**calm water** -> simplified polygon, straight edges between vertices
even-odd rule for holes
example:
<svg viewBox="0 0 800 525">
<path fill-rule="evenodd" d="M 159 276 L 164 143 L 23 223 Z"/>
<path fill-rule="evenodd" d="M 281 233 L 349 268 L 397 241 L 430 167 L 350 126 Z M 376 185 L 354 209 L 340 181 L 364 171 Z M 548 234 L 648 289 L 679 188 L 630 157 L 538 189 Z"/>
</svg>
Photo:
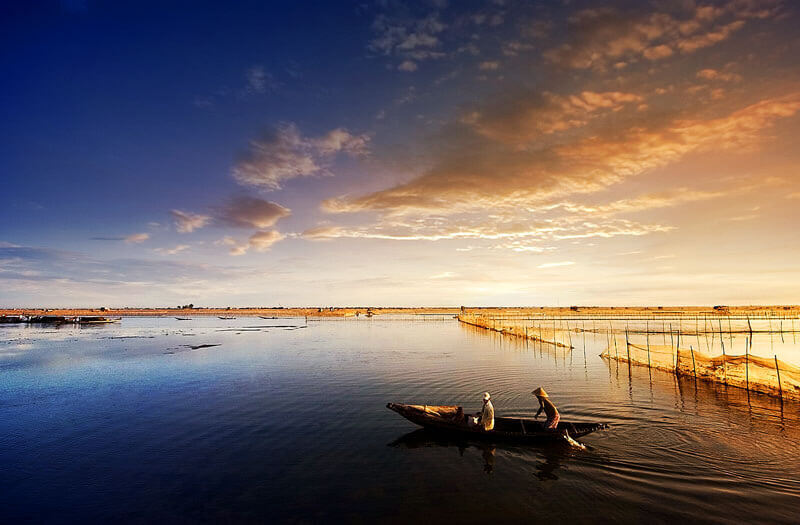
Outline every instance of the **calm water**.
<svg viewBox="0 0 800 525">
<path fill-rule="evenodd" d="M 800 500 L 800 405 L 675 377 L 667 373 L 605 362 L 597 356 L 607 343 L 604 335 L 580 341 L 572 353 L 510 339 L 445 320 L 378 319 L 323 321 L 284 320 L 195 318 L 189 321 L 127 317 L 120 325 L 89 328 L 0 327 L 0 522 L 163 521 L 403 522 L 438 519 L 465 522 L 538 520 L 619 521 L 797 522 Z M 481 392 L 491 391 L 498 414 L 532 416 L 537 407 L 529 391 L 544 385 L 566 419 L 610 422 L 611 429 L 582 439 L 592 450 L 579 452 L 558 445 L 545 447 L 489 446 L 435 439 L 384 407 L 387 401 L 456 404 L 477 410 Z"/>
</svg>

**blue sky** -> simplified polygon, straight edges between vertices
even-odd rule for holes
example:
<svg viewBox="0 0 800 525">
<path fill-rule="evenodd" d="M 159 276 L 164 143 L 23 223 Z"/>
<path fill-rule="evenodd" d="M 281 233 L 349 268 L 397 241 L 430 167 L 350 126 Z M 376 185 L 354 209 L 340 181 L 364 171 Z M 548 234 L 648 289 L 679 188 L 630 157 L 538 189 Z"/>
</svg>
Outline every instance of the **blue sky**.
<svg viewBox="0 0 800 525">
<path fill-rule="evenodd" d="M 657 304 L 791 302 L 798 292 L 796 209 L 800 199 L 795 142 L 800 112 L 798 11 L 792 3 L 775 0 L 615 2 L 399 2 L 95 2 L 12 2 L 2 7 L 3 137 L 0 147 L 0 306 L 114 305 L 153 306 L 186 303 L 217 305 Z"/>
</svg>

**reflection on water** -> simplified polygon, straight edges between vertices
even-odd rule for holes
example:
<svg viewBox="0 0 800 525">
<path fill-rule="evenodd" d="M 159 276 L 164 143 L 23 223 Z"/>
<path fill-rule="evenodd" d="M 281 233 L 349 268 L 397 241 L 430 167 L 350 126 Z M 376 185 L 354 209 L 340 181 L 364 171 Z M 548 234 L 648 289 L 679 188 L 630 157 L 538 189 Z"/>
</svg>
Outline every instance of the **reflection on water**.
<svg viewBox="0 0 800 525">
<path fill-rule="evenodd" d="M 503 456 L 514 458 L 524 457 L 528 461 L 535 461 L 538 479 L 542 481 L 557 480 L 556 472 L 561 465 L 562 459 L 567 458 L 575 452 L 567 445 L 559 442 L 534 445 L 517 446 L 491 443 L 484 441 L 423 429 L 417 429 L 402 436 L 387 445 L 391 447 L 410 450 L 428 447 L 453 448 L 457 450 L 460 457 L 464 457 L 466 452 L 473 449 L 478 452 L 483 460 L 483 473 L 490 474 L 495 472 L 498 448 Z"/>
<path fill-rule="evenodd" d="M 800 496 L 800 471 L 795 452 L 800 444 L 800 405 L 667 373 L 599 359 L 608 341 L 603 333 L 581 336 L 572 352 L 459 325 L 456 321 L 393 320 L 377 318 L 335 322 L 298 320 L 124 319 L 121 324 L 91 329 L 14 327 L 0 329 L 0 522 L 39 521 L 397 521 L 526 521 L 535 520 L 673 521 L 678 520 L 795 522 Z M 431 436 L 385 408 L 387 401 L 458 405 L 477 411 L 483 391 L 490 390 L 498 415 L 532 417 L 538 406 L 529 391 L 544 385 L 566 420 L 611 422 L 611 428 L 582 439 L 593 449 L 583 452 L 560 446 L 495 446 Z"/>
</svg>

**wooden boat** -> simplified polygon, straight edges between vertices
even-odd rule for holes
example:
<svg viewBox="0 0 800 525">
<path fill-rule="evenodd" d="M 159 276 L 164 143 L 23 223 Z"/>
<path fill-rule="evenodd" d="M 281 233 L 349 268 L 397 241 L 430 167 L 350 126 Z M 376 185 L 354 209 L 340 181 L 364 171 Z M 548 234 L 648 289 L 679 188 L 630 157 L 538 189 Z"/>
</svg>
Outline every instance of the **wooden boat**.
<svg viewBox="0 0 800 525">
<path fill-rule="evenodd" d="M 224 320 L 232 320 L 236 319 L 236 317 L 218 316 L 219 319 Z"/>
<path fill-rule="evenodd" d="M 467 425 L 463 407 L 455 406 L 413 405 L 394 403 L 388 403 L 386 407 L 416 424 L 430 430 L 453 433 L 480 439 L 503 441 L 535 442 L 560 440 L 564 438 L 560 431 L 567 430 L 571 438 L 576 439 L 596 431 L 608 428 L 608 424 L 600 423 L 587 423 L 559 421 L 558 431 L 544 429 L 544 423 L 538 420 L 509 417 L 496 417 L 494 429 L 490 431 L 485 431 L 480 428 Z"/>
<path fill-rule="evenodd" d="M 191 318 L 175 317 L 176 320 L 186 321 L 187 320 L 191 320 Z"/>
<path fill-rule="evenodd" d="M 120 321 L 120 319 L 110 319 L 105 317 L 99 316 L 83 316 L 75 318 L 74 323 L 82 325 L 95 325 L 115 323 Z"/>
<path fill-rule="evenodd" d="M 29 318 L 28 322 L 32 324 L 55 324 L 57 325 L 66 323 L 70 321 L 69 319 L 63 316 L 47 315 L 41 315 L 37 316 L 33 316 Z"/>
<path fill-rule="evenodd" d="M 16 324 L 23 323 L 27 321 L 27 317 L 20 315 L 2 315 L 0 318 L 0 324 Z"/>
</svg>

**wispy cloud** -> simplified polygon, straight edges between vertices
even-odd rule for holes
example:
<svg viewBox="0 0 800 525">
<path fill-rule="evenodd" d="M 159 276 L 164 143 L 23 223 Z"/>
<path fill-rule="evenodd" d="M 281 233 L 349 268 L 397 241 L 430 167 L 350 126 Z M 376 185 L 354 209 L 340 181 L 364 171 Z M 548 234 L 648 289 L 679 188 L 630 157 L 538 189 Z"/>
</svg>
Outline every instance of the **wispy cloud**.
<svg viewBox="0 0 800 525">
<path fill-rule="evenodd" d="M 191 248 L 191 246 L 187 244 L 179 244 L 171 248 L 156 248 L 154 251 L 157 253 L 164 255 L 175 255 Z"/>
<path fill-rule="evenodd" d="M 378 15 L 371 26 L 376 36 L 369 44 L 369 50 L 383 55 L 400 57 L 404 62 L 441 58 L 446 55 L 439 50 L 441 43 L 438 36 L 447 27 L 438 19 L 438 14 L 434 13 L 422 18 L 394 17 L 384 14 Z M 408 72 L 412 69 L 404 69 Z"/>
<path fill-rule="evenodd" d="M 291 210 L 274 202 L 248 196 L 236 196 L 229 200 L 227 204 L 215 211 L 215 218 L 225 225 L 239 227 L 263 229 L 273 226 L 277 221 L 290 215 Z"/>
<path fill-rule="evenodd" d="M 267 72 L 262 65 L 254 65 L 246 70 L 246 92 L 262 94 L 273 90 L 277 87 L 277 83 L 271 74 Z"/>
<path fill-rule="evenodd" d="M 595 192 L 626 179 L 678 161 L 689 153 L 707 151 L 757 151 L 762 142 L 762 134 L 778 120 L 793 116 L 800 110 L 800 91 L 779 97 L 765 99 L 717 118 L 707 119 L 680 119 L 658 122 L 642 127 L 638 118 L 634 118 L 626 128 L 618 118 L 599 121 L 592 126 L 580 126 L 581 133 L 575 133 L 570 129 L 556 130 L 541 136 L 548 130 L 529 132 L 530 141 L 507 143 L 504 122 L 513 130 L 518 119 L 517 115 L 481 115 L 447 128 L 437 144 L 435 163 L 420 176 L 391 188 L 360 196 L 343 196 L 325 201 L 322 208 L 330 212 L 378 211 L 390 215 L 426 214 L 452 215 L 470 210 L 506 208 L 524 206 L 536 208 L 557 197 Z M 583 111 L 590 114 L 610 99 L 601 96 L 602 104 L 580 99 L 587 104 Z M 570 100 L 568 114 L 572 113 L 576 101 Z M 480 122 L 493 122 L 492 126 L 480 126 Z"/>
<path fill-rule="evenodd" d="M 238 256 L 246 254 L 251 249 L 259 252 L 263 252 L 268 250 L 276 243 L 286 238 L 286 236 L 275 230 L 269 230 L 267 231 L 259 231 L 250 236 L 247 242 L 239 242 L 234 239 L 227 237 L 221 240 L 220 244 L 228 245 L 230 247 L 229 252 L 231 255 Z"/>
<path fill-rule="evenodd" d="M 306 240 L 319 241 L 347 238 L 356 239 L 372 239 L 402 241 L 484 240 L 497 240 L 514 241 L 497 247 L 519 252 L 525 251 L 540 252 L 547 249 L 535 243 L 546 241 L 557 241 L 596 238 L 609 238 L 621 236 L 638 236 L 671 231 L 673 227 L 656 224 L 644 224 L 624 219 L 611 219 L 589 222 L 581 217 L 563 217 L 536 222 L 488 223 L 485 218 L 474 219 L 474 224 L 464 217 L 459 217 L 452 221 L 442 222 L 415 221 L 410 223 L 383 221 L 375 225 L 350 228 L 339 226 L 323 226 L 304 231 L 300 236 Z"/>
<path fill-rule="evenodd" d="M 170 213 L 175 224 L 175 227 L 179 233 L 190 233 L 205 226 L 211 221 L 211 217 L 207 215 L 202 215 L 198 213 L 193 213 L 188 211 L 176 210 L 172 210 Z"/>
<path fill-rule="evenodd" d="M 780 1 L 753 2 L 749 0 L 729 2 L 721 7 L 710 5 L 691 6 L 679 13 L 641 9 L 627 9 L 623 12 L 615 7 L 602 7 L 580 10 L 568 19 L 569 37 L 565 43 L 543 53 L 546 59 L 556 64 L 571 68 L 605 70 L 612 63 L 643 59 L 653 61 L 665 59 L 678 53 L 689 54 L 724 41 L 744 26 L 748 20 L 768 18 L 777 14 L 780 7 Z"/>
<path fill-rule="evenodd" d="M 92 237 L 91 240 L 104 241 L 123 241 L 127 243 L 137 244 L 145 241 L 150 238 L 150 233 L 134 233 L 126 236 L 102 236 Z"/>
<path fill-rule="evenodd" d="M 125 237 L 125 242 L 130 243 L 140 243 L 145 241 L 150 238 L 150 233 L 135 233 Z"/>
<path fill-rule="evenodd" d="M 576 263 L 573 261 L 565 261 L 561 262 L 554 262 L 541 264 L 537 266 L 537 268 L 542 269 L 557 267 L 574 265 Z"/>
<path fill-rule="evenodd" d="M 410 60 L 405 60 L 397 66 L 398 71 L 411 72 L 418 70 L 418 65 L 414 61 Z"/>
<path fill-rule="evenodd" d="M 334 129 L 322 136 L 314 138 L 304 137 L 294 123 L 286 123 L 277 127 L 263 137 L 252 141 L 250 149 L 234 167 L 231 175 L 242 185 L 262 187 L 271 190 L 280 189 L 285 181 L 298 177 L 328 174 L 327 163 L 335 155 L 339 153 L 354 156 L 362 156 L 366 154 L 370 137 L 365 134 L 356 135 L 343 128 Z"/>
</svg>

